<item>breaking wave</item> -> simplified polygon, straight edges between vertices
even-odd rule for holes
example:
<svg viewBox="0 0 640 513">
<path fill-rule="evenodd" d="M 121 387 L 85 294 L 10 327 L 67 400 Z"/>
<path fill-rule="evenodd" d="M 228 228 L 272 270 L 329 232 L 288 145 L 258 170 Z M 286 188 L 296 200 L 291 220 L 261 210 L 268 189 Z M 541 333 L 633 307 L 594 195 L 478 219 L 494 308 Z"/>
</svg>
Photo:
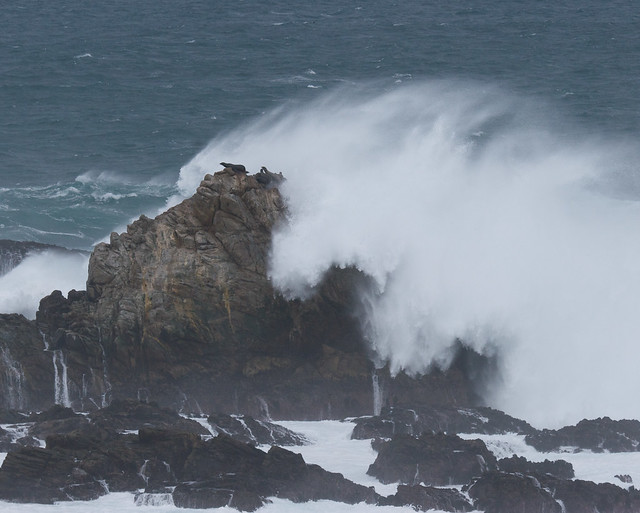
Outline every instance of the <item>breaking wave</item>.
<svg viewBox="0 0 640 513">
<path fill-rule="evenodd" d="M 89 256 L 80 253 L 62 252 L 52 250 L 27 256 L 21 263 L 6 274 L 0 277 L 0 313 L 19 313 L 30 319 L 34 319 L 41 299 L 55 290 L 61 290 L 65 296 L 70 289 L 82 290 L 86 289 L 86 279 Z"/>
<path fill-rule="evenodd" d="M 288 177 L 283 189 L 290 209 L 290 223 L 274 235 L 270 273 L 275 286 L 293 298 L 309 295 L 331 266 L 354 266 L 374 278 L 378 290 L 363 299 L 363 328 L 381 364 L 389 363 L 394 372 L 422 373 L 435 365 L 445 369 L 452 361 L 457 339 L 480 353 L 498 355 L 501 370 L 486 398 L 490 404 L 539 424 L 558 425 L 588 416 L 640 417 L 640 405 L 630 397 L 640 386 L 636 363 L 640 333 L 640 211 L 637 163 L 640 155 L 625 142 L 577 138 L 569 134 L 567 120 L 559 124 L 551 106 L 519 98 L 485 84 L 448 81 L 414 83 L 383 91 L 342 89 L 308 105 L 292 104 L 214 141 L 182 169 L 178 186 L 184 196 L 191 194 L 204 174 L 218 169 L 221 160 L 242 162 L 254 173 L 262 164 Z"/>
</svg>

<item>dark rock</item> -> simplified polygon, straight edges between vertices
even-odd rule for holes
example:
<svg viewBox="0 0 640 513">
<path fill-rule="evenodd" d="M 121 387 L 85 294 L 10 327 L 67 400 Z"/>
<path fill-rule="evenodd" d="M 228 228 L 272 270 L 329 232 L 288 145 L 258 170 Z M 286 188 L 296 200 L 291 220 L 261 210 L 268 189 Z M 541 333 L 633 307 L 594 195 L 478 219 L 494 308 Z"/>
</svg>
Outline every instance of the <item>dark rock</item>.
<svg viewBox="0 0 640 513">
<path fill-rule="evenodd" d="M 149 428 L 178 431 L 203 435 L 210 434 L 206 428 L 196 421 L 182 417 L 173 410 L 161 407 L 154 403 L 144 403 L 136 400 L 114 399 L 110 405 L 88 415 L 92 422 L 104 429 L 114 431 L 132 431 Z"/>
<path fill-rule="evenodd" d="M 592 482 L 580 480 L 561 480 L 550 478 L 544 478 L 543 485 L 553 492 L 555 499 L 562 502 L 567 513 L 595 512 L 595 511 L 611 513 L 635 513 L 640 511 L 640 492 L 632 487 L 628 490 L 624 489 L 612 484 L 606 483 L 597 484 Z"/>
<path fill-rule="evenodd" d="M 496 459 L 481 440 L 464 440 L 454 435 L 424 433 L 418 439 L 408 435 L 397 435 L 387 442 L 381 442 L 377 448 L 379 452 L 375 461 L 369 468 L 367 473 L 377 478 L 384 483 L 400 482 L 406 484 L 418 484 L 422 483 L 435 486 L 443 486 L 468 483 L 472 478 L 497 468 Z"/>
<path fill-rule="evenodd" d="M 630 475 L 626 474 L 618 474 L 614 476 L 614 477 L 618 479 L 622 482 L 627 484 L 631 484 L 633 481 Z"/>
<path fill-rule="evenodd" d="M 71 408 L 65 407 L 61 405 L 55 404 L 45 411 L 35 413 L 29 416 L 29 421 L 34 422 L 41 422 L 55 420 L 62 420 L 72 418 L 76 418 L 80 416 Z"/>
<path fill-rule="evenodd" d="M 356 439 L 379 438 L 390 438 L 396 434 L 406 434 L 417 436 L 425 432 L 430 433 L 446 432 L 450 434 L 465 433 L 499 434 L 508 433 L 528 434 L 537 432 L 534 428 L 524 421 L 512 417 L 498 410 L 486 407 L 460 408 L 449 406 L 428 406 L 422 408 L 410 409 L 387 407 L 377 416 L 356 419 L 352 438 Z"/>
<path fill-rule="evenodd" d="M 536 478 L 528 475 L 497 472 L 490 472 L 474 480 L 465 490 L 472 499 L 476 508 L 487 513 L 565 513 L 595 511 L 591 509 L 580 509 L 576 510 L 568 508 L 564 511 L 560 503 L 556 501 L 549 490 L 544 488 Z"/>
<path fill-rule="evenodd" d="M 41 335 L 35 323 L 18 314 L 0 314 L 0 407 L 3 411 L 3 422 L 24 422 L 6 410 L 37 410 L 49 408 L 54 403 L 54 373 L 51 353 L 43 351 L 45 346 Z"/>
<path fill-rule="evenodd" d="M 219 488 L 219 483 L 215 481 L 202 481 L 198 482 L 180 483 L 173 492 L 173 501 L 176 506 L 181 508 L 198 509 L 218 508 L 227 506 L 243 511 L 251 512 L 257 510 L 269 501 L 256 493 L 249 490 L 238 490 Z"/>
<path fill-rule="evenodd" d="M 594 452 L 634 452 L 640 450 L 640 420 L 622 420 L 614 421 L 607 417 L 590 420 L 582 420 L 577 425 L 564 427 L 558 430 L 550 430 L 546 429 L 533 433 L 528 434 L 525 439 L 526 443 L 543 452 L 552 452 L 560 450 L 564 447 L 572 448 L 576 450 L 590 450 Z"/>
<path fill-rule="evenodd" d="M 31 502 L 49 504 L 55 501 L 72 500 L 83 500 L 94 499 L 106 493 L 105 488 L 80 468 L 74 460 L 49 449 L 35 448 L 24 448 L 9 453 L 6 458 L 0 470 L 0 498 L 15 502 Z"/>
<path fill-rule="evenodd" d="M 468 512 L 474 509 L 472 504 L 458 491 L 454 489 L 447 489 L 428 487 L 417 485 L 410 486 L 406 485 L 399 485 L 396 494 L 385 498 L 380 498 L 378 505 L 383 506 L 410 506 L 416 511 L 425 511 L 434 510 L 456 512 Z"/>
<path fill-rule="evenodd" d="M 244 174 L 222 172 L 206 176 L 193 196 L 152 220 L 144 216 L 130 225 L 125 233 L 112 235 L 109 244 L 98 244 L 90 257 L 87 291 L 73 291 L 65 298 L 59 290 L 42 299 L 36 321 L 0 316 L 0 349 L 6 347 L 12 365 L 0 364 L 0 408 L 44 410 L 54 403 L 54 367 L 66 376 L 64 385 L 74 410 L 89 411 L 104 407 L 115 397 L 153 401 L 185 413 L 241 413 L 264 419 L 305 418 L 310 419 L 333 418 L 369 414 L 373 408 L 372 377 L 374 370 L 358 319 L 353 315 L 363 288 L 371 287 L 371 280 L 355 269 L 334 269 L 328 272 L 309 300 L 289 300 L 273 288 L 267 273 L 272 230 L 286 221 L 286 208 L 278 189 Z M 401 373 L 392 378 L 387 368 L 379 371 L 385 403 L 401 407 L 410 404 L 470 404 L 473 398 L 472 384 L 463 362 L 455 362 L 447 372 L 437 370 L 416 379 Z"/>
<path fill-rule="evenodd" d="M 505 458 L 498 461 L 498 466 L 501 471 L 511 473 L 534 474 L 548 474 L 561 479 L 571 479 L 575 477 L 574 469 L 571 463 L 563 460 L 557 460 L 551 461 L 546 459 L 542 462 L 532 462 L 523 457 L 514 455 L 510 458 Z"/>
<path fill-rule="evenodd" d="M 210 414 L 207 420 L 212 427 L 219 433 L 223 433 L 234 438 L 247 443 L 259 445 L 274 445 L 285 446 L 304 445 L 308 442 L 304 436 L 294 432 L 280 425 L 269 422 L 256 420 L 248 416 L 232 416 L 220 413 Z"/>
</svg>

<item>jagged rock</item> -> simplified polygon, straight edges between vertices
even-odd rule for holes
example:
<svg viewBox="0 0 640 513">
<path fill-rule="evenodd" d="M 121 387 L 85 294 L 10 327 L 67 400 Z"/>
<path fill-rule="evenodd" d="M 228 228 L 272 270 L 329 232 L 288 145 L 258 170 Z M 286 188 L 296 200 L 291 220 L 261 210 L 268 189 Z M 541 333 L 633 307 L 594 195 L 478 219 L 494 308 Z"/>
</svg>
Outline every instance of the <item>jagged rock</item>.
<svg viewBox="0 0 640 513">
<path fill-rule="evenodd" d="M 512 473 L 533 474 L 548 474 L 561 479 L 571 479 L 575 477 L 574 469 L 572 464 L 564 460 L 559 460 L 551 461 L 546 459 L 542 462 L 532 462 L 523 457 L 515 456 L 498 460 L 498 466 L 501 471 Z"/>
<path fill-rule="evenodd" d="M 174 505 L 181 508 L 200 509 L 218 508 L 227 506 L 238 510 L 251 512 L 257 510 L 269 501 L 253 491 L 247 490 L 237 490 L 219 487 L 222 485 L 219 481 L 201 481 L 197 482 L 182 483 L 175 487 L 172 495 Z"/>
<path fill-rule="evenodd" d="M 626 474 L 616 474 L 614 477 L 624 483 L 629 484 L 633 483 L 633 480 L 630 475 Z"/>
<path fill-rule="evenodd" d="M 364 415 L 373 411 L 373 366 L 357 320 L 353 315 L 362 289 L 371 286 L 370 280 L 354 268 L 329 270 L 313 296 L 306 300 L 288 300 L 274 289 L 267 275 L 272 230 L 286 221 L 286 208 L 274 181 L 260 183 L 255 176 L 222 172 L 206 176 L 193 196 L 153 219 L 143 216 L 129 226 L 124 234 L 112 234 L 109 244 L 98 244 L 90 257 L 87 291 L 70 291 L 66 298 L 59 290 L 42 299 L 35 322 L 0 317 L 0 348 L 8 346 L 12 361 L 19 362 L 23 394 L 0 394 L 5 407 L 43 409 L 53 404 L 54 388 L 77 410 L 95 410 L 108 405 L 114 396 L 153 401 L 186 413 L 218 412 L 249 415 L 262 419 L 314 419 Z M 427 376 L 413 378 L 401 373 L 392 378 L 387 368 L 378 371 L 385 405 L 470 404 L 474 396 L 463 357 L 446 372 L 435 370 Z"/>
<path fill-rule="evenodd" d="M 591 509 L 572 510 L 568 508 L 564 510 L 549 490 L 544 488 L 536 478 L 532 476 L 499 472 L 490 472 L 474 480 L 465 490 L 472 499 L 476 508 L 487 513 L 512 513 L 516 512 L 529 513 L 577 513 L 595 510 Z"/>
<path fill-rule="evenodd" d="M 174 504 L 198 507 L 226 504 L 234 497 L 231 505 L 243 510 L 253 510 L 271 497 L 285 498 L 295 502 L 325 499 L 350 503 L 364 502 L 375 503 L 379 498 L 372 489 L 347 481 L 342 475 L 328 472 L 316 465 L 307 465 L 300 455 L 275 446 L 267 453 L 223 434 L 204 442 L 197 434 L 146 428 L 141 428 L 138 435 L 120 434 L 106 442 L 81 432 L 48 436 L 46 448 L 22 448 L 9 453 L 0 471 L 0 499 L 21 502 L 51 503 L 55 501 L 91 499 L 109 491 L 133 491 L 144 487 L 147 494 L 166 494 L 170 487 L 175 487 Z"/>
<path fill-rule="evenodd" d="M 0 409 L 0 424 L 17 424 L 27 422 L 29 421 L 29 415 L 24 412 L 20 412 L 16 410 L 4 409 Z"/>
<path fill-rule="evenodd" d="M 498 410 L 486 407 L 476 407 L 458 408 L 450 406 L 432 406 L 414 409 L 394 408 L 384 408 L 378 416 L 360 418 L 355 420 L 355 425 L 352 435 L 352 439 L 383 438 L 390 438 L 397 434 L 406 434 L 418 436 L 424 432 L 431 433 L 445 432 L 450 434 L 463 433 L 472 433 L 493 434 L 514 433 L 523 434 L 534 433 L 536 430 L 526 422 L 510 416 Z"/>
<path fill-rule="evenodd" d="M 497 468 L 496 459 L 481 440 L 464 440 L 454 435 L 424 433 L 418 438 L 407 435 L 397 435 L 389 441 L 377 444 L 378 456 L 367 472 L 384 483 L 400 482 L 406 484 L 418 484 L 423 483 L 434 486 L 443 486 L 468 483 L 472 478 Z"/>
<path fill-rule="evenodd" d="M 174 504 L 192 507 L 213 507 L 237 491 L 250 494 L 250 505 L 260 506 L 256 496 L 263 502 L 269 497 L 277 497 L 299 502 L 330 500 L 353 504 L 361 502 L 375 503 L 379 498 L 373 489 L 359 485 L 347 480 L 340 474 L 328 472 L 316 465 L 306 464 L 301 455 L 293 453 L 285 449 L 274 446 L 267 453 L 226 436 L 221 435 L 205 443 L 205 449 L 193 454 L 185 465 L 185 479 L 192 483 L 188 485 L 179 485 L 174 493 Z M 216 476 L 203 481 L 198 481 L 195 476 Z M 245 506 L 247 511 L 254 511 Z"/>
<path fill-rule="evenodd" d="M 591 420 L 582 420 L 577 425 L 564 427 L 558 430 L 550 430 L 546 429 L 528 434 L 525 438 L 526 443 L 543 452 L 552 452 L 568 448 L 572 450 L 590 450 L 594 452 L 634 452 L 640 450 L 640 420 L 621 420 L 615 421 L 607 417 Z"/>
<path fill-rule="evenodd" d="M 256 420 L 248 416 L 231 416 L 218 413 L 214 413 L 209 416 L 207 420 L 212 427 L 219 433 L 223 433 L 234 438 L 247 443 L 261 445 L 274 445 L 285 446 L 304 445 L 309 442 L 304 436 L 294 432 L 280 425 L 269 422 Z"/>
<path fill-rule="evenodd" d="M 628 490 L 609 483 L 603 483 L 597 484 L 592 482 L 580 480 L 560 480 L 549 477 L 544 477 L 542 482 L 544 487 L 552 491 L 555 499 L 563 503 L 566 513 L 598 512 L 617 513 L 634 513 L 640 511 L 640 492 L 632 487 Z"/>
<path fill-rule="evenodd" d="M 409 486 L 407 485 L 399 485 L 396 494 L 391 496 L 382 498 L 378 501 L 378 505 L 383 506 L 410 506 L 416 511 L 425 511 L 434 510 L 456 512 L 466 512 L 474 510 L 473 506 L 458 490 L 429 487 L 418 485 Z"/>
</svg>

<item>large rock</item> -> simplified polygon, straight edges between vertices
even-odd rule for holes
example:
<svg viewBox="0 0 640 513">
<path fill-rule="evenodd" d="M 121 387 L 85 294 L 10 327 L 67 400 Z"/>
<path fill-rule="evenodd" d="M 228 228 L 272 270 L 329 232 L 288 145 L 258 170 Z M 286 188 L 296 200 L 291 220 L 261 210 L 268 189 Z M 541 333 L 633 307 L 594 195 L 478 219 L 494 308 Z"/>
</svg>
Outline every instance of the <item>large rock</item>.
<svg viewBox="0 0 640 513">
<path fill-rule="evenodd" d="M 370 286 L 368 278 L 354 269 L 336 269 L 329 271 L 311 299 L 287 300 L 272 287 L 267 271 L 272 231 L 286 221 L 285 206 L 277 188 L 258 182 L 254 176 L 229 174 L 228 170 L 205 177 L 194 196 L 153 219 L 142 217 L 121 234 L 112 234 L 109 244 L 98 244 L 90 258 L 87 291 L 55 292 L 41 300 L 36 323 L 30 326 L 31 334 L 41 332 L 48 350 L 47 386 L 42 386 L 43 397 L 82 410 L 99 409 L 118 396 L 157 402 L 184 412 L 244 413 L 257 418 L 321 419 L 369 414 L 373 411 L 374 385 L 385 403 L 394 406 L 446 404 L 469 405 L 474 397 L 466 372 L 465 348 L 447 373 L 435 370 L 427 376 L 413 378 L 401 373 L 392 378 L 387 369 L 374 370 L 354 312 L 361 288 Z"/>
<path fill-rule="evenodd" d="M 567 426 L 557 430 L 546 429 L 528 434 L 525 438 L 526 443 L 543 452 L 551 452 L 561 450 L 589 450 L 595 452 L 633 452 L 640 451 L 640 420 L 613 420 L 607 417 L 590 420 L 584 419 L 574 426 Z"/>
<path fill-rule="evenodd" d="M 535 429 L 526 422 L 510 416 L 498 410 L 486 407 L 463 408 L 452 406 L 443 406 L 436 405 L 412 409 L 388 407 L 382 409 L 381 413 L 376 416 L 359 418 L 354 421 L 355 425 L 352 435 L 352 439 L 383 438 L 390 438 L 398 434 L 406 434 L 417 436 L 425 432 L 430 433 L 445 432 L 449 434 L 466 433 L 498 434 L 511 433 L 525 434 L 536 433 Z"/>
<path fill-rule="evenodd" d="M 425 484 L 433 486 L 445 486 L 468 483 L 472 478 L 497 468 L 496 459 L 481 440 L 464 440 L 454 435 L 424 433 L 418 438 L 407 435 L 397 435 L 389 441 L 376 444 L 378 455 L 375 461 L 366 472 L 384 483 L 399 482 L 405 484 Z"/>
<path fill-rule="evenodd" d="M 593 509 L 575 510 L 565 509 L 553 496 L 551 491 L 542 486 L 539 480 L 535 477 L 527 475 L 496 472 L 490 472 L 475 480 L 466 489 L 467 493 L 473 500 L 476 508 L 487 513 L 583 513 L 597 511 Z"/>
</svg>

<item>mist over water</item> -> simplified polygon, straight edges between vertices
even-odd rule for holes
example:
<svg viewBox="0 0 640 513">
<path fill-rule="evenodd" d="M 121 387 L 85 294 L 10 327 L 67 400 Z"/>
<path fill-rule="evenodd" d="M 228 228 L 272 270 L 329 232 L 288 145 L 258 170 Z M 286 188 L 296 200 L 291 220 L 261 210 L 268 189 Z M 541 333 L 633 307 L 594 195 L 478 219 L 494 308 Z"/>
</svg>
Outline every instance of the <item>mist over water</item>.
<svg viewBox="0 0 640 513">
<path fill-rule="evenodd" d="M 179 185 L 184 194 L 193 190 L 205 172 L 218 169 L 220 160 L 243 162 L 253 172 L 263 165 L 288 177 L 283 189 L 290 209 L 289 223 L 274 235 L 270 274 L 275 286 L 291 297 L 306 297 L 331 266 L 354 266 L 376 279 L 377 290 L 363 300 L 363 328 L 382 366 L 387 361 L 394 372 L 422 373 L 435 365 L 445 369 L 451 362 L 457 337 L 480 353 L 497 355 L 502 371 L 486 394 L 488 403 L 540 425 L 557 425 L 595 416 L 640 417 L 640 406 L 629 397 L 640 385 L 636 364 L 640 334 L 640 203 L 629 185 L 637 180 L 638 153 L 622 141 L 574 140 L 546 113 L 550 107 L 515 97 L 486 85 L 445 81 L 414 84 L 378 94 L 340 90 L 309 105 L 282 109 L 213 142 L 182 170 Z"/>
</svg>

